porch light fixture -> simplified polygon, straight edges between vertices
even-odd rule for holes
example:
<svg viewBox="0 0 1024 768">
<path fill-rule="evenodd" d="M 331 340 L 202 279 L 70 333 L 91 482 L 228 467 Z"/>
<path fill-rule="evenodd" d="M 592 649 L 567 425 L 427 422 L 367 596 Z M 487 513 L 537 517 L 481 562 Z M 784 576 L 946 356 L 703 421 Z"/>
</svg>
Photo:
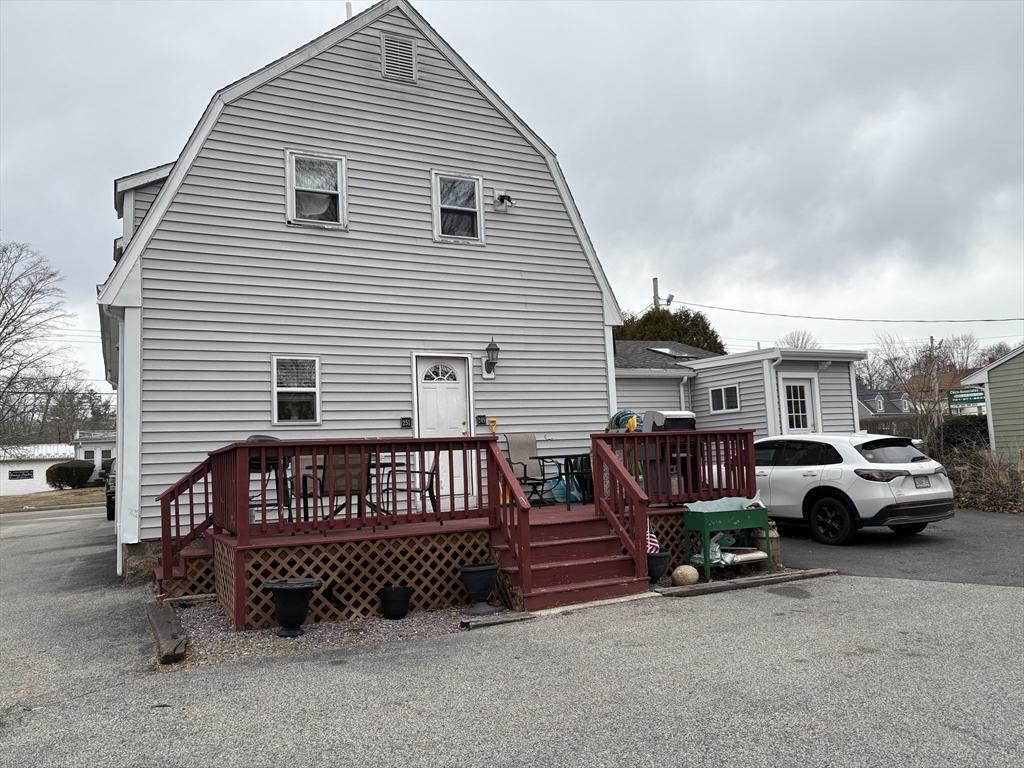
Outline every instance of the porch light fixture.
<svg viewBox="0 0 1024 768">
<path fill-rule="evenodd" d="M 494 210 L 501 212 L 508 212 L 509 210 L 517 205 L 517 201 L 509 194 L 503 190 L 496 190 L 494 194 Z"/>
<path fill-rule="evenodd" d="M 497 366 L 500 349 L 492 337 L 490 342 L 485 349 L 486 355 L 486 359 L 483 364 L 483 374 L 484 378 L 494 378 L 495 374 L 495 370 Z"/>
</svg>

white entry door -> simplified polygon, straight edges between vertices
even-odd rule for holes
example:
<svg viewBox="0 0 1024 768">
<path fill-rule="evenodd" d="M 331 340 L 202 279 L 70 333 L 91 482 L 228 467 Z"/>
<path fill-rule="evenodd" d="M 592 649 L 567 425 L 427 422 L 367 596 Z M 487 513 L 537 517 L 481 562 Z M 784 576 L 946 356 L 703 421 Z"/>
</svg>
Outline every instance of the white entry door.
<svg viewBox="0 0 1024 768">
<path fill-rule="evenodd" d="M 469 386 L 466 358 L 417 357 L 418 435 L 423 438 L 465 436 L 470 435 L 469 418 Z M 453 452 L 449 454 L 441 453 L 436 471 L 439 482 L 439 506 L 447 510 L 453 497 L 457 507 L 461 506 L 467 482 L 464 471 L 462 452 Z M 469 494 L 473 495 L 473 488 L 468 488 Z M 433 462 L 432 456 L 428 461 Z"/>
<path fill-rule="evenodd" d="M 780 399 L 782 407 L 782 424 L 784 433 L 806 433 L 819 431 L 819 426 L 816 422 L 817 407 L 814 399 L 815 395 L 814 380 L 807 378 L 798 378 L 782 377 L 780 381 Z"/>
</svg>

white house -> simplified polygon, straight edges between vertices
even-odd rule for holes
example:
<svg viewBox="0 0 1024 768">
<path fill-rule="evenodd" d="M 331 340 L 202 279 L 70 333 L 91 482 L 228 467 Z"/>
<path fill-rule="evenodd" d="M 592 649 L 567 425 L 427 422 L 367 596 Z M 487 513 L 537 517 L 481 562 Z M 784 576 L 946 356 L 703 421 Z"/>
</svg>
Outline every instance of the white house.
<svg viewBox="0 0 1024 768">
<path fill-rule="evenodd" d="M 116 456 L 116 432 L 111 430 L 105 431 L 84 431 L 80 430 L 75 433 L 72 443 L 75 448 L 75 458 L 93 462 L 94 468 L 91 480 L 98 479 L 102 470 L 103 462 Z"/>
<path fill-rule="evenodd" d="M 553 152 L 405 0 L 385 0 L 315 40 L 216 92 L 175 162 L 116 179 L 113 202 L 124 227 L 114 249 L 116 263 L 98 294 L 107 379 L 118 390 L 118 542 L 131 548 L 160 537 L 157 495 L 218 447 L 257 433 L 296 438 L 473 434 L 495 418 L 499 429 L 547 434 L 544 450 L 584 449 L 616 404 L 611 327 L 621 323 L 620 312 Z"/>
<path fill-rule="evenodd" d="M 795 433 L 821 432 L 842 433 L 860 430 L 853 363 L 866 357 L 863 351 L 775 348 L 725 355 L 715 355 L 687 345 L 662 341 L 616 341 L 616 375 L 619 407 L 642 412 L 650 408 L 693 411 L 699 429 L 754 428 L 758 437 Z"/>
<path fill-rule="evenodd" d="M 20 495 L 52 490 L 47 484 L 45 475 L 48 468 L 54 464 L 75 458 L 75 447 L 69 444 L 36 444 L 0 449 L 0 496 Z"/>
</svg>

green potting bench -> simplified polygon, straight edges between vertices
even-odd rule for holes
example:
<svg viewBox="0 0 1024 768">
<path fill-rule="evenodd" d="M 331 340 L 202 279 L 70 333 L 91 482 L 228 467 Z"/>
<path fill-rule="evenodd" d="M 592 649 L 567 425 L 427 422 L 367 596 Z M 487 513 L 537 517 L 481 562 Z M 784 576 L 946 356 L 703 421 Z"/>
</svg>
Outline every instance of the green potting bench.
<svg viewBox="0 0 1024 768">
<path fill-rule="evenodd" d="M 713 532 L 762 529 L 764 533 L 765 545 L 769 570 L 774 573 L 774 565 L 772 557 L 768 512 L 766 508 L 745 509 L 714 511 L 706 511 L 684 510 L 684 526 L 685 540 L 689 546 L 691 532 L 701 533 L 704 579 L 709 582 L 712 565 L 709 559 L 710 551 L 710 540 Z"/>
</svg>

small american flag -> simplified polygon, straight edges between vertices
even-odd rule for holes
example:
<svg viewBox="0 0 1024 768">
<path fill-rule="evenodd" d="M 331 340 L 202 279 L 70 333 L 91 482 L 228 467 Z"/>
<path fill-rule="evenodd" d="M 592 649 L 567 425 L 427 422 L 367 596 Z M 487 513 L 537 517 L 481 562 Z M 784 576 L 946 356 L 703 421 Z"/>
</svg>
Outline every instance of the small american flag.
<svg viewBox="0 0 1024 768">
<path fill-rule="evenodd" d="M 653 532 L 649 530 L 646 535 L 647 549 L 647 554 L 657 554 L 660 550 L 660 546 L 657 538 Z"/>
</svg>

